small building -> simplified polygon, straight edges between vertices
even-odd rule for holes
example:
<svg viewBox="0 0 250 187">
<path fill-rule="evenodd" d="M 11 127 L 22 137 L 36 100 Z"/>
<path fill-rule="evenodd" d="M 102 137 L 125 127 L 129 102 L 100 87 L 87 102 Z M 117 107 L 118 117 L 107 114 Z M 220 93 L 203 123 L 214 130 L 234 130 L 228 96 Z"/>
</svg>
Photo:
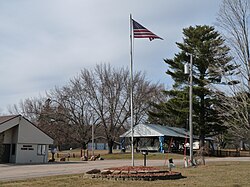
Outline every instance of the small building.
<svg viewBox="0 0 250 187">
<path fill-rule="evenodd" d="M 139 124 L 135 126 L 134 125 L 133 131 L 134 129 L 133 138 L 134 136 L 135 148 L 139 151 L 158 151 L 162 152 L 177 149 L 175 150 L 180 150 L 184 149 L 184 144 L 189 142 L 189 138 L 190 132 L 187 130 L 183 128 L 174 127 L 166 126 L 155 124 Z M 125 144 L 125 138 L 131 138 L 132 134 L 131 133 L 131 129 L 126 132 L 119 137 L 123 139 L 121 140 L 121 144 Z M 193 135 L 193 139 L 195 140 L 199 140 L 199 136 Z M 197 142 L 195 142 L 194 141 L 193 148 L 198 149 L 200 148 L 196 146 Z M 213 139 L 209 138 L 205 139 L 210 141 Z"/>
<path fill-rule="evenodd" d="M 107 150 L 108 148 L 108 144 L 106 143 L 94 143 L 93 148 L 94 146 L 94 150 Z M 92 143 L 88 143 L 88 150 L 92 150 Z"/>
<path fill-rule="evenodd" d="M 53 139 L 37 127 L 34 124 L 24 117 L 20 115 L 12 115 L 8 116 L 0 116 L 0 163 L 48 163 L 48 151 L 49 145 L 53 144 Z"/>
</svg>

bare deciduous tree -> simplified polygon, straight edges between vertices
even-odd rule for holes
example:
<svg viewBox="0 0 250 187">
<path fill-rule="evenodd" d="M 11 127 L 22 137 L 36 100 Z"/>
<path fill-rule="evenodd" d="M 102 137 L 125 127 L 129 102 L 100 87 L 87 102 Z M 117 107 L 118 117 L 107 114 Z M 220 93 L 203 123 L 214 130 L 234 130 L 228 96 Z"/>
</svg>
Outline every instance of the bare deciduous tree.
<svg viewBox="0 0 250 187">
<path fill-rule="evenodd" d="M 250 5 L 248 0 L 223 0 L 220 9 L 217 19 L 218 25 L 222 28 L 224 32 L 224 36 L 229 47 L 230 47 L 234 57 L 235 57 L 235 63 L 241 66 L 241 75 L 244 79 L 243 81 L 248 92 L 250 87 L 250 68 L 249 35 L 249 25 Z"/>
<path fill-rule="evenodd" d="M 249 120 L 250 106 L 249 93 L 243 91 L 233 95 L 226 95 L 222 92 L 218 92 L 218 97 L 220 97 L 221 101 L 220 105 L 218 105 L 216 109 L 220 111 L 221 116 L 224 121 L 226 126 L 228 127 L 228 131 L 231 137 L 230 140 L 235 146 L 237 148 L 239 148 L 241 140 L 243 143 L 243 149 L 244 147 L 244 143 L 250 143 L 250 125 Z"/>
<path fill-rule="evenodd" d="M 38 98 L 25 99 L 24 101 L 20 101 L 19 105 L 16 105 L 16 104 L 9 108 L 9 113 L 12 114 L 21 114 L 32 122 L 39 128 L 41 129 L 49 135 L 54 138 L 54 144 L 58 146 L 60 149 L 60 147 L 65 141 L 66 134 L 68 133 L 68 128 L 65 128 L 65 123 L 62 123 L 62 121 L 58 121 L 55 116 L 57 116 L 56 113 L 55 108 L 50 106 L 50 99 L 49 101 L 47 97 L 36 97 Z"/>
<path fill-rule="evenodd" d="M 222 102 L 219 109 L 223 115 L 224 114 L 225 123 L 229 128 L 230 133 L 235 136 L 235 141 L 241 140 L 246 142 L 247 140 L 249 143 L 250 125 L 250 94 L 250 60 L 249 43 L 250 5 L 248 0 L 223 0 L 220 9 L 217 20 L 219 26 L 223 29 L 225 38 L 227 42 L 231 49 L 232 55 L 234 58 L 234 63 L 238 66 L 238 70 L 237 77 L 232 77 L 232 79 L 237 78 L 241 82 L 238 84 L 233 84 L 236 82 L 231 80 L 226 80 L 229 82 L 231 81 L 232 83 L 227 94 L 222 94 L 220 91 L 218 95 L 224 102 Z"/>
<path fill-rule="evenodd" d="M 91 139 L 92 126 L 98 126 L 99 122 L 99 118 L 96 114 L 91 108 L 88 101 L 87 94 L 83 89 L 81 83 L 79 79 L 75 78 L 76 79 L 71 80 L 69 85 L 65 86 L 61 88 L 56 88 L 55 90 L 51 91 L 49 95 L 50 99 L 50 106 L 54 109 L 55 115 L 54 117 L 55 121 L 61 121 L 67 125 L 68 132 L 68 136 L 75 142 L 79 144 L 84 148 L 86 148 L 87 144 Z"/>
<path fill-rule="evenodd" d="M 44 105 L 46 99 L 42 97 L 36 98 L 28 98 L 19 102 L 19 104 L 15 104 L 12 106 L 8 108 L 9 113 L 12 114 L 20 114 L 27 118 L 33 122 L 36 123 L 39 116 L 40 115 Z"/>
<path fill-rule="evenodd" d="M 120 131 L 124 130 L 129 123 L 130 117 L 130 99 L 129 70 L 122 68 L 118 70 L 113 68 L 109 65 L 97 65 L 94 71 L 90 71 L 86 69 L 82 71 L 80 76 L 73 81 L 78 82 L 81 86 L 83 92 L 87 93 L 88 102 L 93 111 L 99 116 L 100 123 L 104 130 L 106 138 L 108 142 L 109 148 L 109 153 L 112 153 L 112 150 L 114 142 L 117 141 L 120 134 Z M 142 122 L 146 120 L 145 116 L 148 109 L 150 105 L 150 101 L 152 102 L 156 100 L 157 94 L 161 94 L 160 93 L 163 87 L 159 85 L 155 85 L 145 81 L 145 77 L 140 73 L 136 73 L 135 78 L 133 84 L 134 96 L 135 104 L 134 102 L 135 109 L 136 123 Z"/>
<path fill-rule="evenodd" d="M 119 135 L 130 127 L 130 85 L 129 70 L 124 68 L 119 69 L 111 68 L 110 65 L 103 64 L 96 66 L 94 70 L 83 69 L 80 74 L 71 80 L 68 85 L 61 88 L 56 88 L 48 93 L 45 98 L 36 99 L 32 100 L 28 99 L 20 103 L 19 108 L 16 104 L 11 111 L 21 113 L 30 119 L 33 118 L 41 128 L 47 132 L 55 139 L 55 143 L 59 146 L 67 141 L 71 141 L 80 144 L 85 147 L 92 137 L 92 127 L 94 127 L 96 135 L 107 140 L 109 147 L 109 153 L 112 153 L 114 142 L 119 142 Z M 134 77 L 133 87 L 134 95 L 135 124 L 147 121 L 147 114 L 152 102 L 156 102 L 162 95 L 163 86 L 158 84 L 153 84 L 145 80 L 145 75 L 137 71 Z"/>
</svg>

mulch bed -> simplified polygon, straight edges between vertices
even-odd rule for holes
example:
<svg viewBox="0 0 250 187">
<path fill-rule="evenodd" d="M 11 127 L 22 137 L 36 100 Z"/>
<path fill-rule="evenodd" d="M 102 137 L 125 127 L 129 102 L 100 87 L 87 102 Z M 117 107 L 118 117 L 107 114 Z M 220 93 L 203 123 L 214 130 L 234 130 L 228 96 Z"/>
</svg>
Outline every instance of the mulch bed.
<svg viewBox="0 0 250 187">
<path fill-rule="evenodd" d="M 162 180 L 179 179 L 184 177 L 178 172 L 169 171 L 164 169 L 161 169 L 157 167 L 137 166 L 124 166 L 122 167 L 118 167 L 108 168 L 101 171 L 96 169 L 94 170 L 88 171 L 87 174 L 92 174 L 91 177 L 94 178 L 108 179 L 123 180 L 144 180 L 148 181 L 157 180 Z"/>
<path fill-rule="evenodd" d="M 122 167 L 117 167 L 109 168 L 107 169 L 112 170 L 127 171 L 146 171 L 159 170 L 159 169 L 158 167 L 142 166 L 124 166 Z"/>
</svg>

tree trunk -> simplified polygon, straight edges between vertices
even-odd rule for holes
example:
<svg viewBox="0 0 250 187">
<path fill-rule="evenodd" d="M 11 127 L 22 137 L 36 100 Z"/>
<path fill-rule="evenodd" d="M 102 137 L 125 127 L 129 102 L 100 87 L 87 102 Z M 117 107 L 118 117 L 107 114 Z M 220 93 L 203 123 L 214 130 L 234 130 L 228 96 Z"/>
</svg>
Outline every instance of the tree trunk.
<svg viewBox="0 0 250 187">
<path fill-rule="evenodd" d="M 113 152 L 112 153 L 114 141 L 111 139 L 112 140 L 108 140 L 108 154 L 112 154 Z"/>
<path fill-rule="evenodd" d="M 88 144 L 85 142 L 81 142 L 81 147 L 84 151 L 85 150 L 88 148 Z"/>
<path fill-rule="evenodd" d="M 205 143 L 205 137 L 203 133 L 201 135 L 200 133 L 199 142 L 200 148 L 203 147 L 204 147 Z"/>
<path fill-rule="evenodd" d="M 200 145 L 199 148 L 199 157 L 201 158 L 200 161 L 201 163 L 199 164 L 204 165 L 205 165 L 205 151 L 206 153 L 205 146 L 205 135 L 202 133 L 201 132 L 199 144 Z"/>
</svg>

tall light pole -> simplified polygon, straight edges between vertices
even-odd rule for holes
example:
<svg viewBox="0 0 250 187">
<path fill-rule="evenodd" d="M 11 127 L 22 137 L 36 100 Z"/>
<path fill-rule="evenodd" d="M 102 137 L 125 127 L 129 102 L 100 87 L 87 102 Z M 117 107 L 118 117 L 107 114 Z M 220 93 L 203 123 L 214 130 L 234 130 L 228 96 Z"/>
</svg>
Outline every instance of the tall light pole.
<svg viewBox="0 0 250 187">
<path fill-rule="evenodd" d="M 193 65 L 193 56 L 192 54 L 188 54 L 190 55 L 190 62 L 186 64 L 185 65 L 184 73 L 187 74 L 189 74 L 189 129 L 190 135 L 189 134 L 190 141 L 189 139 L 190 149 L 190 164 L 193 165 L 193 128 L 192 119 L 193 103 L 192 99 L 193 97 Z"/>
<path fill-rule="evenodd" d="M 94 144 L 94 124 L 92 124 L 92 156 L 94 156 L 94 149 L 95 151 Z"/>
</svg>

